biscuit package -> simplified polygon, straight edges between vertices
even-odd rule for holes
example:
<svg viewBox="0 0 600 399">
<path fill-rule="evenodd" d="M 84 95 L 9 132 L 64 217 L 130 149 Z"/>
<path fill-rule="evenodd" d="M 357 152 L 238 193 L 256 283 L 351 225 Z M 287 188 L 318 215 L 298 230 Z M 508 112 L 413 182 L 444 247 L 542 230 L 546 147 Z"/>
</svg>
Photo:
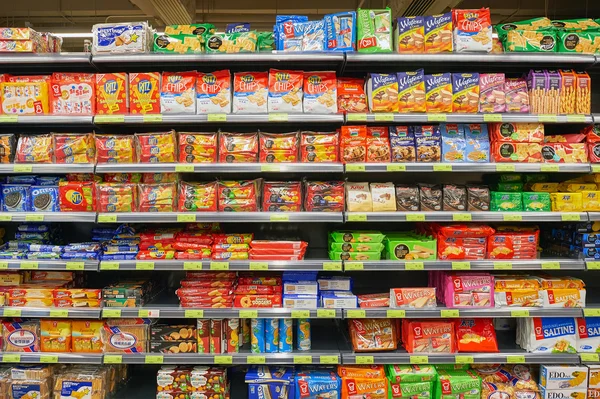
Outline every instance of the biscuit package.
<svg viewBox="0 0 600 399">
<path fill-rule="evenodd" d="M 95 137 L 97 160 L 98 163 L 135 163 L 136 159 L 134 136 L 124 135 L 96 135 Z"/>
<path fill-rule="evenodd" d="M 68 182 L 62 181 L 59 184 L 59 199 L 61 212 L 66 212 L 70 211 L 77 212 L 90 212 L 96 210 L 96 205 L 95 186 L 94 182 L 84 182 L 72 181 Z"/>
<path fill-rule="evenodd" d="M 320 132 L 306 132 L 301 132 L 300 139 L 301 162 L 339 162 L 339 132 Z"/>
<path fill-rule="evenodd" d="M 370 187 L 372 202 L 372 207 L 374 212 L 389 212 L 387 211 L 396 212 L 395 189 L 393 183 L 370 183 Z"/>
<path fill-rule="evenodd" d="M 61 115 L 94 115 L 96 110 L 95 105 L 95 100 L 96 96 L 94 74 L 65 73 L 53 73 L 50 84 L 50 113 Z"/>
<path fill-rule="evenodd" d="M 392 162 L 404 163 L 409 162 L 416 162 L 416 154 L 415 141 L 413 129 L 406 126 L 391 126 L 389 130 L 391 149 L 391 158 Z"/>
<path fill-rule="evenodd" d="M 371 193 L 368 182 L 346 182 L 345 186 L 346 190 L 346 211 L 351 212 L 372 212 L 373 209 Z"/>
<path fill-rule="evenodd" d="M 456 113 L 477 113 L 479 109 L 479 73 L 452 73 L 453 98 L 452 111 Z"/>
<path fill-rule="evenodd" d="M 175 201 L 177 194 L 177 183 L 164 183 L 162 184 L 137 184 L 139 203 L 139 212 L 174 212 L 176 205 Z"/>
<path fill-rule="evenodd" d="M 460 124 L 441 124 L 440 129 L 442 141 L 442 162 L 465 162 L 465 149 L 466 145 L 465 136 L 464 125 Z"/>
<path fill-rule="evenodd" d="M 129 73 L 129 95 L 130 113 L 134 115 L 137 114 L 157 114 L 161 112 L 160 103 L 161 77 L 162 79 L 161 73 L 157 72 L 149 72 L 147 73 Z"/>
<path fill-rule="evenodd" d="M 506 111 L 505 85 L 505 77 L 503 73 L 492 73 L 490 74 L 480 74 L 479 78 L 479 97 L 480 101 L 479 108 L 479 112 L 486 113 L 501 113 Z"/>
<path fill-rule="evenodd" d="M 408 353 L 452 353 L 456 352 L 456 348 L 454 328 L 454 323 L 451 321 L 427 321 L 404 319 L 402 321 L 402 341 Z"/>
<path fill-rule="evenodd" d="M 94 136 L 92 133 L 86 134 L 67 134 L 53 133 L 55 163 L 69 164 L 94 163 L 96 158 L 95 143 Z"/>
<path fill-rule="evenodd" d="M 39 321 L 13 322 L 4 321 L 2 324 L 2 333 L 3 351 L 8 352 L 40 352 L 40 330 Z"/>
<path fill-rule="evenodd" d="M 329 72 L 304 72 L 304 90 L 303 109 L 305 113 L 319 113 L 326 114 L 338 112 L 337 97 L 337 88 L 336 73 L 333 71 Z"/>
<path fill-rule="evenodd" d="M 189 211 L 196 212 L 205 211 L 216 212 L 217 208 L 217 182 L 204 183 L 193 183 L 181 182 L 179 185 L 178 210 L 182 212 Z"/>
<path fill-rule="evenodd" d="M 23 184 L 2 184 L 2 195 L 3 199 L 2 204 L 2 212 L 25 212 L 30 210 L 31 206 L 30 186 Z"/>
<path fill-rule="evenodd" d="M 72 328 L 70 320 L 40 320 L 40 348 L 42 352 L 71 352 L 71 339 L 72 333 L 71 328 Z"/>
<path fill-rule="evenodd" d="M 96 74 L 96 113 L 101 115 L 104 114 L 125 114 L 129 113 L 129 79 L 127 73 L 108 73 L 106 74 Z"/>
<path fill-rule="evenodd" d="M 30 190 L 31 194 L 31 210 L 34 212 L 56 212 L 60 211 L 59 203 L 58 186 L 31 186 Z"/>
<path fill-rule="evenodd" d="M 217 160 L 217 133 L 210 132 L 204 133 L 198 133 L 178 132 L 178 157 L 180 163 L 215 163 Z"/>
<path fill-rule="evenodd" d="M 219 132 L 219 162 L 229 163 L 250 162 L 257 162 L 258 158 L 259 146 L 258 133 L 237 133 Z"/>
<path fill-rule="evenodd" d="M 53 163 L 54 161 L 53 141 L 51 134 L 45 135 L 20 135 L 17 144 L 15 163 Z"/>
<path fill-rule="evenodd" d="M 0 163 L 12 163 L 15 155 L 16 139 L 14 134 L 0 134 Z"/>
<path fill-rule="evenodd" d="M 301 182 L 265 182 L 263 185 L 263 200 L 262 209 L 266 212 L 298 212 L 302 210 Z"/>
<path fill-rule="evenodd" d="M 394 33 L 394 40 L 396 52 L 401 53 L 424 53 L 424 17 L 418 16 L 412 16 L 408 17 L 397 17 Z"/>
<path fill-rule="evenodd" d="M 254 212 L 258 211 L 258 203 L 257 199 L 259 190 L 258 189 L 261 180 L 249 180 L 245 181 L 218 181 L 218 212 Z"/>
<path fill-rule="evenodd" d="M 519 346 L 529 352 L 534 353 L 576 353 L 577 341 L 577 326 L 574 318 L 562 317 L 553 318 L 545 317 L 532 317 L 532 318 L 517 319 L 517 332 L 516 341 Z"/>
<path fill-rule="evenodd" d="M 97 183 L 96 186 L 98 210 L 100 212 L 133 212 L 137 210 L 137 192 L 135 184 L 125 183 Z"/>
<path fill-rule="evenodd" d="M 28 115 L 49 114 L 48 82 L 45 80 L 34 82 L 4 82 L 0 83 L 0 98 L 2 102 L 2 113 L 9 115 Z"/>
<path fill-rule="evenodd" d="M 145 324 L 130 325 L 128 324 L 115 324 L 115 322 L 108 323 L 107 321 L 102 330 L 102 341 L 104 345 L 104 353 L 143 353 L 147 351 L 149 332 L 149 326 Z"/>
<path fill-rule="evenodd" d="M 337 82 L 338 108 L 338 112 L 367 112 L 368 108 L 367 99 L 364 88 L 364 80 L 359 78 L 350 78 L 338 77 Z"/>
<path fill-rule="evenodd" d="M 425 125 L 423 126 L 412 126 L 415 139 L 416 155 L 417 162 L 441 162 L 441 137 L 439 127 L 431 125 Z"/>
<path fill-rule="evenodd" d="M 267 103 L 269 88 L 269 73 L 265 72 L 240 72 L 234 74 L 233 113 L 268 113 Z"/>
<path fill-rule="evenodd" d="M 367 127 L 366 145 L 367 151 L 367 162 L 373 163 L 374 162 L 390 162 L 390 144 L 388 131 L 388 127 Z"/>
<path fill-rule="evenodd" d="M 189 72 L 163 72 L 160 94 L 161 113 L 166 114 L 196 114 L 196 77 L 197 75 L 195 71 Z"/>
<path fill-rule="evenodd" d="M 146 22 L 131 22 L 133 23 L 113 24 L 108 23 L 104 24 L 97 24 L 92 27 L 93 39 L 92 54 L 112 53 L 149 52 L 151 37 L 150 33 L 151 29 Z"/>
<path fill-rule="evenodd" d="M 294 71 L 270 69 L 268 81 L 268 112 L 283 112 L 302 113 L 303 83 L 304 75 L 302 71 Z"/>
<path fill-rule="evenodd" d="M 260 132 L 259 134 L 260 148 L 260 157 L 259 162 L 275 163 L 288 162 L 298 162 L 298 158 L 299 136 L 298 132 L 276 134 Z"/>
<path fill-rule="evenodd" d="M 397 73 L 398 87 L 398 112 L 402 113 L 419 112 L 426 112 L 426 97 L 424 77 L 424 69 L 420 69 L 416 71 L 406 72 L 401 72 Z"/>
<path fill-rule="evenodd" d="M 369 103 L 369 108 L 371 112 L 398 112 L 398 82 L 396 74 L 382 74 L 370 73 L 366 85 L 367 96 Z"/>
<path fill-rule="evenodd" d="M 171 163 L 176 162 L 176 150 L 177 146 L 175 131 L 156 133 L 135 133 L 135 141 L 137 148 L 137 152 L 138 162 L 143 163 Z"/>
<path fill-rule="evenodd" d="M 455 329 L 456 333 L 456 343 L 458 352 L 498 352 L 498 346 L 496 336 L 496 332 L 493 323 L 493 319 L 481 318 L 476 319 L 461 319 L 456 321 Z"/>
<path fill-rule="evenodd" d="M 424 17 L 425 53 L 453 52 L 453 40 L 452 17 L 452 13 L 448 13 L 444 14 L 439 14 Z"/>
<path fill-rule="evenodd" d="M 415 309 L 419 309 L 436 308 L 437 306 L 436 301 L 435 288 L 394 288 L 390 290 L 390 308 Z"/>
<path fill-rule="evenodd" d="M 209 73 L 198 73 L 196 81 L 196 114 L 222 113 L 231 114 L 231 75 L 228 69 Z"/>
<path fill-rule="evenodd" d="M 490 52 L 492 48 L 492 31 L 490 11 L 489 8 L 483 8 L 479 9 L 456 9 L 452 10 L 453 16 L 454 38 L 454 51 L 459 52 Z"/>
<path fill-rule="evenodd" d="M 343 163 L 349 163 L 366 162 L 366 155 L 367 151 L 366 147 L 367 141 L 367 126 L 346 126 L 342 126 L 341 135 L 341 159 Z"/>
<path fill-rule="evenodd" d="M 530 113 L 529 98 L 526 80 L 521 78 L 506 78 L 504 85 L 506 105 L 506 112 L 513 113 Z M 561 89 L 561 96 L 565 95 L 569 92 L 568 87 L 565 91 L 564 85 L 567 78 L 563 77 L 563 89 Z M 561 97 L 561 107 L 565 105 L 565 100 Z M 564 71 L 560 71 L 562 75 Z"/>
<path fill-rule="evenodd" d="M 489 162 L 490 158 L 490 141 L 488 131 L 488 124 L 464 124 L 465 132 L 466 145 L 465 150 L 465 158 L 467 162 L 483 162 L 481 163 Z"/>
<path fill-rule="evenodd" d="M 357 12 L 357 48 L 358 52 L 373 53 L 384 53 L 393 51 L 392 26 L 392 16 L 390 8 L 380 9 L 361 9 L 359 8 Z"/>
<path fill-rule="evenodd" d="M 155 33 L 153 39 L 153 52 L 160 53 L 178 53 L 182 54 L 189 53 L 202 53 L 203 45 L 201 36 L 166 34 L 159 34 Z"/>
<path fill-rule="evenodd" d="M 353 319 L 348 320 L 350 337 L 351 338 L 353 347 L 356 352 L 396 350 L 397 346 L 397 336 L 396 325 L 392 319 Z"/>
<path fill-rule="evenodd" d="M 452 75 L 449 73 L 439 73 L 441 74 L 424 75 L 426 95 L 425 99 L 427 112 L 432 113 L 452 113 L 453 98 Z"/>
<path fill-rule="evenodd" d="M 324 16 L 325 32 L 325 50 L 330 51 L 356 51 L 356 11 L 348 11 L 332 14 L 328 14 Z"/>
<path fill-rule="evenodd" d="M 345 204 L 344 189 L 344 183 L 332 181 L 333 182 L 305 182 L 305 198 L 304 202 L 306 211 L 335 212 L 343 212 Z"/>
<path fill-rule="evenodd" d="M 222 33 L 214 33 L 206 37 L 206 53 L 253 53 L 257 51 L 257 43 L 258 39 L 256 31 L 248 31 L 246 32 Z"/>
</svg>

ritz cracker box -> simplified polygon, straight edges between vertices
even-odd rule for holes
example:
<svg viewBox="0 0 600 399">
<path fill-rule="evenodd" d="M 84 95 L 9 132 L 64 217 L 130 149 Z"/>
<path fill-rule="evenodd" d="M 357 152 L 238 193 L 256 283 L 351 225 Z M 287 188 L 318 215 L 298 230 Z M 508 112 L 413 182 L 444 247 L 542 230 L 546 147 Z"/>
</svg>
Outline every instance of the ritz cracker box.
<svg viewBox="0 0 600 399">
<path fill-rule="evenodd" d="M 158 72 L 151 72 L 149 73 L 130 73 L 129 78 L 130 98 L 129 98 L 131 114 L 156 114 L 160 113 L 160 94 L 161 74 Z"/>
<path fill-rule="evenodd" d="M 129 111 L 129 81 L 127 73 L 110 73 L 106 74 L 96 74 L 96 114 L 127 114 Z"/>
</svg>

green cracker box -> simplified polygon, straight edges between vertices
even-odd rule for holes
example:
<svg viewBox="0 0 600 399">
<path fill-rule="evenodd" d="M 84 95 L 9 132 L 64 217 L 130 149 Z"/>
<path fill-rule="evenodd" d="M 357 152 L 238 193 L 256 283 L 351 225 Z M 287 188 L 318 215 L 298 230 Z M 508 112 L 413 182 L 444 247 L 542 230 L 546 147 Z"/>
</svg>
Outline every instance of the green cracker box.
<svg viewBox="0 0 600 399">
<path fill-rule="evenodd" d="M 365 243 L 381 243 L 385 237 L 385 235 L 378 231 L 335 231 L 330 233 L 330 236 L 334 242 L 338 242 Z"/>
<path fill-rule="evenodd" d="M 523 208 L 526 212 L 545 211 L 551 211 L 551 203 L 550 194 L 546 192 L 523 192 L 522 197 Z"/>
<path fill-rule="evenodd" d="M 387 235 L 384 241 L 386 259 L 397 260 L 436 260 L 437 244 L 436 240 L 429 238 L 415 235 L 401 234 L 396 234 L 392 233 Z"/>
<path fill-rule="evenodd" d="M 342 243 L 338 242 L 331 242 L 330 245 L 330 250 L 338 252 L 380 252 L 384 249 L 384 245 L 381 243 L 356 243 L 346 242 Z"/>
<path fill-rule="evenodd" d="M 385 366 L 386 375 L 389 380 L 393 382 L 407 383 L 411 383 L 433 381 L 436 379 L 437 373 L 435 368 L 430 365 L 400 365 L 389 364 Z"/>
<path fill-rule="evenodd" d="M 521 193 L 507 192 L 501 192 L 491 191 L 491 211 L 523 211 L 522 201 L 522 197 Z"/>
</svg>

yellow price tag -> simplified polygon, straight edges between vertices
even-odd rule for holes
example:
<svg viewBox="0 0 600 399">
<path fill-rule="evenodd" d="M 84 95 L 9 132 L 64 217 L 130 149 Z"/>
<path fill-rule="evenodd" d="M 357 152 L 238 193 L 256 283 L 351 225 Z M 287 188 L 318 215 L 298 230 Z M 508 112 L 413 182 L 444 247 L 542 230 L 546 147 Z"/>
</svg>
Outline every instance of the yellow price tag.
<svg viewBox="0 0 600 399">
<path fill-rule="evenodd" d="M 383 121 L 390 122 L 394 121 L 394 114 L 390 113 L 375 113 L 374 116 L 375 121 Z"/>
<path fill-rule="evenodd" d="M 136 262 L 136 270 L 154 270 L 155 265 L 154 262 Z"/>
<path fill-rule="evenodd" d="M 452 262 L 451 265 L 452 269 L 455 270 L 469 270 L 471 269 L 471 265 L 470 262 Z"/>
<path fill-rule="evenodd" d="M 434 114 L 427 114 L 427 120 L 430 122 L 445 122 L 447 119 L 447 115 L 445 114 L 438 114 L 432 113 Z"/>
<path fill-rule="evenodd" d="M 111 214 L 99 214 L 98 217 L 98 223 L 116 223 L 117 221 L 117 215 Z"/>
<path fill-rule="evenodd" d="M 552 261 L 544 261 L 542 262 L 541 263 L 541 267 L 542 269 L 546 269 L 555 270 L 560 269 L 560 262 Z"/>
<path fill-rule="evenodd" d="M 346 172 L 363 172 L 366 170 L 366 166 L 363 164 L 346 164 L 345 167 Z"/>
<path fill-rule="evenodd" d="M 69 317 L 69 311 L 67 310 L 50 310 L 49 315 L 50 317 L 65 318 Z"/>
<path fill-rule="evenodd" d="M 521 355 L 507 355 L 506 360 L 507 363 L 525 363 L 525 356 Z"/>
<path fill-rule="evenodd" d="M 70 270 L 79 271 L 84 270 L 85 266 L 85 262 L 79 261 L 67 261 L 65 266 L 66 270 Z"/>
<path fill-rule="evenodd" d="M 268 270 L 269 269 L 269 265 L 268 262 L 249 262 L 249 270 L 264 271 Z"/>
<path fill-rule="evenodd" d="M 600 165 L 592 165 L 592 172 L 595 173 L 600 173 Z"/>
<path fill-rule="evenodd" d="M 406 312 L 405 310 L 393 309 L 389 309 L 391 310 L 387 310 L 386 313 L 387 318 L 405 318 L 406 316 Z"/>
<path fill-rule="evenodd" d="M 539 114 L 538 116 L 538 120 L 539 122 L 556 123 L 558 119 L 557 120 L 557 115 L 543 114 Z"/>
<path fill-rule="evenodd" d="M 105 318 L 121 318 L 121 309 L 113 309 L 103 308 L 102 311 L 102 317 Z"/>
<path fill-rule="evenodd" d="M 585 317 L 599 317 L 600 315 L 600 309 L 598 309 L 584 308 L 583 311 Z"/>
<path fill-rule="evenodd" d="M 586 268 L 589 270 L 600 270 L 600 262 L 586 262 Z"/>
<path fill-rule="evenodd" d="M 406 171 L 406 165 L 402 164 L 390 164 L 386 165 L 386 170 L 389 172 L 402 172 Z"/>
<path fill-rule="evenodd" d="M 499 172 L 513 172 L 516 170 L 515 165 L 509 164 L 496 164 L 496 171 Z"/>
<path fill-rule="evenodd" d="M 522 221 L 523 218 L 522 215 L 518 214 L 512 214 L 508 213 L 510 214 L 503 214 L 503 220 L 506 221 Z"/>
<path fill-rule="evenodd" d="M 293 357 L 293 363 L 296 364 L 311 364 L 312 362 L 312 356 L 301 355 L 297 355 Z"/>
<path fill-rule="evenodd" d="M 0 123 L 17 123 L 18 121 L 18 115 L 0 115 Z"/>
<path fill-rule="evenodd" d="M 366 214 L 348 213 L 347 218 L 348 221 L 367 221 L 367 216 Z"/>
<path fill-rule="evenodd" d="M 543 172 L 559 172 L 560 168 L 559 169 L 559 165 L 545 164 L 544 164 L 540 166 L 540 171 Z"/>
<path fill-rule="evenodd" d="M 19 354 L 4 354 L 2 357 L 2 362 L 7 363 L 20 363 L 21 361 L 21 355 Z"/>
<path fill-rule="evenodd" d="M 184 262 L 183 265 L 183 269 L 186 270 L 202 270 L 202 266 L 203 266 L 202 262 Z"/>
<path fill-rule="evenodd" d="M 442 172 L 451 172 L 452 170 L 452 165 L 448 164 L 434 164 L 433 167 L 433 171 Z"/>
<path fill-rule="evenodd" d="M 270 216 L 270 221 L 273 222 L 289 222 L 289 215 L 281 214 L 273 214 L 271 215 Z"/>
<path fill-rule="evenodd" d="M 333 309 L 317 309 L 317 317 L 320 318 L 336 318 L 336 311 Z"/>
<path fill-rule="evenodd" d="M 424 263 L 422 262 L 405 262 L 405 270 L 424 270 Z"/>
<path fill-rule="evenodd" d="M 291 318 L 309 318 L 310 316 L 310 311 L 308 310 L 292 310 L 291 313 Z"/>
<path fill-rule="evenodd" d="M 94 117 L 94 123 L 122 123 L 126 120 L 125 119 L 124 115 L 98 115 Z"/>
<path fill-rule="evenodd" d="M 30 222 L 40 222 L 44 221 L 44 215 L 32 214 L 26 214 L 25 217 L 25 221 Z"/>
<path fill-rule="evenodd" d="M 600 357 L 598 353 L 581 353 L 580 356 L 582 362 L 596 362 L 600 361 Z"/>
<path fill-rule="evenodd" d="M 214 262 L 210 262 L 210 267 L 209 265 L 210 270 L 220 271 L 224 271 L 229 270 L 229 262 L 220 262 L 212 261 Z"/>
<path fill-rule="evenodd" d="M 516 310 L 511 310 L 511 317 L 530 317 L 529 310 L 520 310 L 514 309 Z"/>
<path fill-rule="evenodd" d="M 196 222 L 196 215 L 194 214 L 178 214 L 177 217 L 177 222 L 182 223 L 190 223 Z"/>
<path fill-rule="evenodd" d="M 458 309 L 442 309 L 440 312 L 441 317 L 444 318 L 456 318 L 460 317 L 460 313 Z"/>
<path fill-rule="evenodd" d="M 566 118 L 568 122 L 579 123 L 585 123 L 586 121 L 586 117 L 587 116 L 583 115 L 569 114 L 571 115 L 566 115 Z"/>
<path fill-rule="evenodd" d="M 192 173 L 195 171 L 195 167 L 193 164 L 187 165 L 189 164 L 179 164 L 175 166 L 175 172 L 182 173 Z"/>
<path fill-rule="evenodd" d="M 108 262 L 102 261 L 100 264 L 100 269 L 103 270 L 119 270 L 120 266 L 120 263 L 118 262 Z"/>
<path fill-rule="evenodd" d="M 19 267 L 22 270 L 37 270 L 39 266 L 37 261 L 22 261 Z"/>
<path fill-rule="evenodd" d="M 319 363 L 322 364 L 338 364 L 339 362 L 339 357 L 336 355 L 323 355 L 319 357 Z"/>
<path fill-rule="evenodd" d="M 484 114 L 483 117 L 484 122 L 502 122 L 502 114 Z"/>
<path fill-rule="evenodd" d="M 474 362 L 474 357 L 472 356 L 466 356 L 456 355 L 455 358 L 455 363 L 458 364 L 473 364 Z"/>
<path fill-rule="evenodd" d="M 452 216 L 453 221 L 472 221 L 472 215 L 469 213 L 453 213 Z"/>
<path fill-rule="evenodd" d="M 161 114 L 144 114 L 143 117 L 143 122 L 146 123 L 153 123 L 162 122 L 163 120 L 163 115 Z"/>
<path fill-rule="evenodd" d="M 215 356 L 214 357 L 214 363 L 219 364 L 232 364 L 233 362 L 233 358 L 232 356 L 222 355 L 217 355 Z"/>
<path fill-rule="evenodd" d="M 372 356 L 357 355 L 355 358 L 356 364 L 374 364 L 374 357 Z"/>
<path fill-rule="evenodd" d="M 512 268 L 512 262 L 494 262 L 494 270 L 511 270 Z"/>
<path fill-rule="evenodd" d="M 323 262 L 323 270 L 326 271 L 341 271 L 342 269 L 342 262 Z"/>
<path fill-rule="evenodd" d="M 580 221 L 580 215 L 576 213 L 572 214 L 561 214 L 561 220 L 564 221 Z"/>
<path fill-rule="evenodd" d="M 225 122 L 227 119 L 227 114 L 221 113 L 210 113 L 212 114 L 207 114 L 207 121 L 212 122 Z"/>
<path fill-rule="evenodd" d="M 203 318 L 204 316 L 204 310 L 185 310 L 184 315 L 185 318 Z"/>
<path fill-rule="evenodd" d="M 58 355 L 40 355 L 40 363 L 58 363 Z"/>
<path fill-rule="evenodd" d="M 140 309 L 138 312 L 138 317 L 141 318 L 159 318 L 160 316 L 160 310 L 156 309 Z"/>
<path fill-rule="evenodd" d="M 279 165 L 265 164 L 267 165 L 261 165 L 261 172 L 280 172 L 281 170 L 281 166 Z"/>
<path fill-rule="evenodd" d="M 429 363 L 429 361 L 428 356 L 410 356 L 409 359 L 409 363 L 412 364 L 425 364 Z"/>
<path fill-rule="evenodd" d="M 258 311 L 256 310 L 240 310 L 239 313 L 239 318 L 258 318 Z"/>
<path fill-rule="evenodd" d="M 248 355 L 246 359 L 247 363 L 250 364 L 265 364 L 266 362 L 266 358 L 265 356 L 249 355 Z"/>
<path fill-rule="evenodd" d="M 364 268 L 364 264 L 361 262 L 344 262 L 345 270 L 350 271 L 359 270 L 363 270 Z"/>
<path fill-rule="evenodd" d="M 4 261 L 0 262 L 0 270 L 8 269 L 8 262 Z"/>
<path fill-rule="evenodd" d="M 145 358 L 145 363 L 148 364 L 163 364 L 164 362 L 164 356 L 162 355 L 146 355 Z"/>
<path fill-rule="evenodd" d="M 425 221 L 426 219 L 426 215 L 421 213 L 410 213 L 406 214 L 406 221 L 415 222 Z"/>
<path fill-rule="evenodd" d="M 347 121 L 366 121 L 367 119 L 367 114 L 365 113 L 348 113 L 347 116 Z"/>
<path fill-rule="evenodd" d="M 346 316 L 349 318 L 366 318 L 366 311 L 364 310 L 360 310 L 348 309 L 346 312 Z"/>
<path fill-rule="evenodd" d="M 12 221 L 12 215 L 8 214 L 2 214 L 4 215 L 0 215 L 0 221 L 3 222 L 7 222 Z"/>
<path fill-rule="evenodd" d="M 3 316 L 6 317 L 21 317 L 22 312 L 21 309 L 11 309 L 5 308 L 3 311 Z"/>
<path fill-rule="evenodd" d="M 122 355 L 104 355 L 103 358 L 103 363 L 106 364 L 122 364 Z"/>
<path fill-rule="evenodd" d="M 13 171 L 16 173 L 31 173 L 33 169 L 33 167 L 32 165 L 22 164 L 24 165 L 15 164 L 13 167 Z"/>
<path fill-rule="evenodd" d="M 286 113 L 272 113 L 268 115 L 268 120 L 271 122 L 287 122 L 288 120 L 288 114 Z"/>
</svg>

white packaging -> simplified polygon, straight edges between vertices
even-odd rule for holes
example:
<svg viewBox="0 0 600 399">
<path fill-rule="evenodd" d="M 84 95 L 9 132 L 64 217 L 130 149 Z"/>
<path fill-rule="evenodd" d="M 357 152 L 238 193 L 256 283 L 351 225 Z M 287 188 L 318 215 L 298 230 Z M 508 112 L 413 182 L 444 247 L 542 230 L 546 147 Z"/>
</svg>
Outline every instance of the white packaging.
<svg viewBox="0 0 600 399">
<path fill-rule="evenodd" d="M 540 297 L 543 303 L 542 307 L 549 308 L 580 308 L 585 307 L 586 295 L 586 289 L 568 288 L 554 288 L 552 289 L 545 289 L 540 291 Z"/>
<path fill-rule="evenodd" d="M 350 291 L 352 288 L 352 279 L 349 277 L 337 276 L 330 278 L 319 278 L 318 280 L 319 290 L 332 291 Z"/>
<path fill-rule="evenodd" d="M 315 295 L 299 295 L 283 295 L 283 308 L 302 309 L 316 309 L 318 306 L 318 297 Z"/>
<path fill-rule="evenodd" d="M 318 285 L 316 281 L 295 281 L 291 282 L 289 281 L 285 281 L 283 289 L 283 294 L 295 294 L 314 295 L 318 295 Z"/>
<path fill-rule="evenodd" d="M 588 388 L 592 389 L 596 389 L 600 388 L 600 365 L 588 365 L 589 373 L 588 384 Z"/>
<path fill-rule="evenodd" d="M 303 107 L 304 113 L 315 113 L 330 114 L 338 112 L 337 99 L 337 81 L 335 72 L 304 72 L 304 90 Z"/>
<path fill-rule="evenodd" d="M 542 365 L 540 368 L 540 386 L 548 390 L 560 390 L 567 389 L 571 390 L 578 389 L 587 389 L 588 373 L 588 369 L 586 366 L 564 365 Z"/>
<path fill-rule="evenodd" d="M 146 22 L 132 22 L 128 23 L 108 24 L 97 24 L 92 27 L 93 41 L 92 54 L 113 53 L 144 52 L 149 52 L 151 30 Z"/>
<path fill-rule="evenodd" d="M 240 72 L 234 74 L 233 85 L 233 113 L 267 113 L 268 109 L 267 105 L 268 99 L 268 73 L 264 72 Z"/>
<path fill-rule="evenodd" d="M 196 82 L 196 114 L 222 113 L 231 114 L 231 75 L 229 70 L 223 70 L 210 73 L 199 73 Z"/>
<path fill-rule="evenodd" d="M 273 113 L 277 113 L 281 112 L 288 113 L 303 113 L 303 81 L 304 75 L 302 71 L 288 71 L 271 69 L 269 72 L 268 89 L 268 112 Z"/>
<path fill-rule="evenodd" d="M 323 292 L 321 295 L 321 307 L 330 309 L 353 308 L 358 308 L 358 300 L 356 296 L 350 293 L 343 294 L 336 292 Z"/>
<path fill-rule="evenodd" d="M 454 52 L 491 52 L 492 48 L 492 30 L 490 12 L 489 8 L 480 8 L 482 9 L 462 10 L 453 10 L 453 20 L 454 28 L 453 32 L 454 44 Z"/>
<path fill-rule="evenodd" d="M 586 388 L 569 390 L 547 390 L 541 386 L 541 395 L 543 399 L 570 399 L 579 398 L 584 399 L 586 398 L 587 390 Z"/>
<path fill-rule="evenodd" d="M 373 206 L 371 194 L 368 182 L 345 182 L 346 193 L 347 211 L 350 212 L 373 212 Z"/>
<path fill-rule="evenodd" d="M 395 188 L 393 183 L 370 183 L 370 187 L 372 200 L 373 204 L 373 212 L 396 212 L 396 205 Z"/>
<path fill-rule="evenodd" d="M 576 318 L 578 335 L 577 338 L 577 347 L 576 345 L 577 352 L 590 353 L 597 353 L 600 347 L 600 318 L 596 317 L 591 317 L 587 318 Z"/>
<path fill-rule="evenodd" d="M 574 318 L 569 318 L 561 317 L 555 318 L 549 317 L 545 318 L 537 317 L 529 318 L 518 319 L 516 339 L 517 344 L 527 351 L 533 353 L 576 353 L 577 337 L 576 323 Z"/>
</svg>

